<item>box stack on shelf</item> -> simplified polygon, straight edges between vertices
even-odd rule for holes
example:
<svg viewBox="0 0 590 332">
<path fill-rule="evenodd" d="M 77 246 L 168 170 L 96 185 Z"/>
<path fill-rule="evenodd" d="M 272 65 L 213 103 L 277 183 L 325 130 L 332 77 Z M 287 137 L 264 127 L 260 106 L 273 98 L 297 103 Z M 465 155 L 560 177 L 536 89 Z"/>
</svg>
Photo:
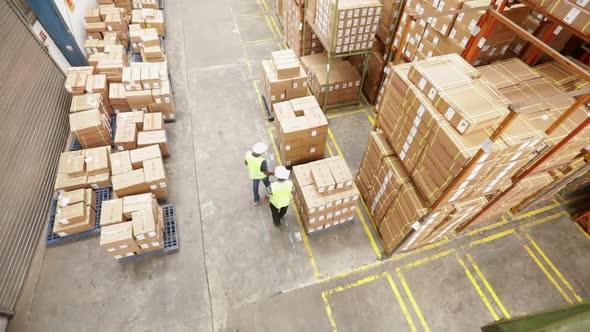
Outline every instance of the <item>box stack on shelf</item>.
<svg viewBox="0 0 590 332">
<path fill-rule="evenodd" d="M 69 115 L 70 129 L 71 133 L 77 138 L 83 148 L 87 148 L 103 146 L 112 144 L 111 121 L 109 108 L 104 103 L 103 97 L 100 93 L 75 96 L 73 97 Z"/>
<path fill-rule="evenodd" d="M 381 2 L 377 0 L 308 0 L 307 16 L 308 22 L 313 22 L 312 26 L 314 31 L 322 42 L 323 46 L 330 52 L 335 53 L 351 52 L 371 49 L 373 45 L 375 35 L 378 29 L 382 8 Z"/>
<path fill-rule="evenodd" d="M 550 15 L 569 27 L 574 30 L 585 36 L 590 36 L 590 26 L 588 23 L 590 20 L 590 4 L 584 0 L 572 1 L 565 1 L 531 0 L 529 2 L 537 6 L 545 13 Z"/>
<path fill-rule="evenodd" d="M 262 60 L 264 82 L 264 95 L 271 112 L 274 112 L 274 104 L 276 103 L 307 96 L 307 82 L 308 78 L 307 74 L 301 65 L 296 55 L 291 49 L 280 51 L 271 52 L 272 60 Z"/>
<path fill-rule="evenodd" d="M 323 52 L 324 48 L 317 36 L 310 26 L 304 21 L 305 9 L 305 0 L 285 0 L 284 5 L 285 14 L 283 19 L 284 37 L 286 43 L 295 53 L 298 57 Z M 304 30 L 304 24 L 306 25 Z M 305 50 L 303 48 L 305 44 Z"/>
<path fill-rule="evenodd" d="M 350 62 L 335 58 L 330 67 L 329 78 L 330 80 L 328 84 L 328 57 L 324 52 L 303 57 L 302 56 L 301 61 L 308 73 L 309 77 L 309 87 L 321 106 L 324 107 L 354 103 L 358 101 L 359 92 L 361 80 L 361 76 L 357 69 Z M 328 92 L 327 104 L 324 105 L 326 92 Z"/>
<path fill-rule="evenodd" d="M 91 230 L 95 228 L 96 208 L 96 196 L 93 189 L 79 189 L 60 193 L 58 197 L 57 205 L 55 214 L 56 218 L 53 227 L 53 232 L 61 237 L 79 233 Z"/>
<path fill-rule="evenodd" d="M 102 202 L 102 211 L 100 223 L 103 225 L 100 238 L 100 245 L 108 254 L 116 259 L 133 256 L 144 253 L 160 250 L 164 248 L 164 234 L 163 236 L 164 222 L 163 211 L 153 196 L 149 194 L 145 194 L 125 197 L 121 199 Z"/>
<path fill-rule="evenodd" d="M 131 22 L 133 24 L 139 24 L 142 29 L 151 28 L 155 28 L 157 31 L 159 36 L 165 37 L 165 25 L 163 11 L 161 10 L 149 8 L 142 9 L 132 9 Z"/>
<path fill-rule="evenodd" d="M 403 32 L 407 35 L 406 42 L 401 51 L 407 60 L 421 60 L 440 55 L 451 54 L 461 54 L 468 44 L 469 40 L 479 32 L 478 24 L 484 15 L 486 10 L 462 13 L 454 15 L 424 18 L 411 22 L 409 32 L 403 29 L 410 15 L 421 15 L 432 14 L 460 9 L 473 9 L 489 5 L 489 0 L 445 1 L 439 1 L 436 9 L 431 2 L 420 0 L 406 1 L 405 10 L 400 22 L 400 27 L 396 33 L 394 44 L 399 50 Z M 482 44 L 482 51 L 474 61 L 475 66 L 487 64 L 503 58 L 507 54 L 509 47 L 517 37 L 516 33 L 501 24 L 497 24 L 488 37 Z M 507 18 L 519 25 L 526 21 L 531 10 L 526 5 L 517 4 L 505 9 L 503 13 Z"/>
<path fill-rule="evenodd" d="M 324 155 L 328 132 L 328 123 L 324 115 L 315 98 L 310 96 L 275 104 L 275 132 L 276 138 L 279 144 L 279 152 L 284 165 L 289 166 L 315 160 L 322 159 Z"/>
<path fill-rule="evenodd" d="M 333 157 L 293 167 L 293 178 L 295 189 L 294 201 L 300 214 L 306 233 L 313 233 L 349 221 L 354 218 L 359 197 L 359 192 L 354 183 L 353 177 L 344 160 L 340 157 Z"/>
<path fill-rule="evenodd" d="M 111 186 L 109 159 L 110 147 L 99 147 L 95 148 L 75 151 L 71 151 L 62 153 L 59 160 L 57 174 L 54 189 L 60 191 L 68 191 L 87 188 L 97 189 Z"/>
</svg>

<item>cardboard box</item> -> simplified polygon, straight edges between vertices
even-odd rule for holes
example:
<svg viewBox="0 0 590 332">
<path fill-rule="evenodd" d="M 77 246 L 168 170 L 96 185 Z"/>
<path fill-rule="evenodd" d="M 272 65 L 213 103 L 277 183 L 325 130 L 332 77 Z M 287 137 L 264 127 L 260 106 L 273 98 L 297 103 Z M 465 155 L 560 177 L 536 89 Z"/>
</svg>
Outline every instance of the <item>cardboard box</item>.
<svg viewBox="0 0 590 332">
<path fill-rule="evenodd" d="M 125 220 L 123 216 L 123 199 L 112 199 L 114 200 L 102 201 L 101 211 L 100 222 L 101 227 L 124 222 Z"/>
<path fill-rule="evenodd" d="M 86 173 L 85 166 L 84 158 L 83 156 L 79 156 L 77 157 L 73 157 L 69 158 L 67 164 L 66 169 L 66 173 L 71 176 L 80 176 Z"/>
<path fill-rule="evenodd" d="M 143 130 L 144 131 L 164 130 L 164 124 L 163 115 L 160 111 L 155 113 L 147 113 L 144 115 Z"/>
<path fill-rule="evenodd" d="M 160 195 L 168 193 L 164 191 L 157 191 L 160 189 L 167 188 L 167 180 L 163 162 L 162 157 L 151 159 L 143 161 L 143 167 L 145 175 L 145 180 L 151 191 L 155 194 L 158 199 L 167 197 Z"/>
<path fill-rule="evenodd" d="M 87 206 L 91 206 L 95 205 L 95 199 L 94 192 L 90 189 L 78 189 L 76 190 L 68 191 L 60 193 L 57 200 L 57 205 L 62 208 L 66 207 L 70 205 L 82 202 Z"/>
<path fill-rule="evenodd" d="M 109 159 L 110 147 L 99 147 L 97 148 L 87 149 L 83 151 L 85 159 L 87 174 L 92 175 L 107 172 L 110 170 L 109 165 Z"/>
<path fill-rule="evenodd" d="M 130 151 L 130 157 L 133 169 L 143 168 L 143 162 L 147 160 L 157 158 L 162 156 L 161 149 L 160 151 L 159 145 L 152 145 L 133 150 Z"/>
<path fill-rule="evenodd" d="M 123 214 L 126 220 L 131 220 L 132 216 L 132 212 L 140 210 L 143 208 L 151 206 L 153 203 L 153 198 L 154 200 L 153 194 L 149 193 L 134 195 L 123 197 Z"/>
<path fill-rule="evenodd" d="M 555 17 L 566 23 L 574 29 L 580 32 L 585 35 L 588 35 L 590 32 L 590 11 L 585 9 L 565 0 L 559 0 L 551 3 L 548 8 L 548 12 Z"/>
<path fill-rule="evenodd" d="M 55 222 L 63 224 L 63 225 L 74 224 L 85 221 L 86 215 L 86 206 L 83 201 L 78 203 L 72 204 L 65 207 L 58 206 L 56 210 Z"/>
<path fill-rule="evenodd" d="M 133 212 L 132 214 L 133 234 L 137 240 L 139 244 L 152 244 L 149 242 L 159 242 L 153 246 L 159 247 L 162 240 L 162 230 L 158 224 L 157 217 L 152 206 Z"/>
<path fill-rule="evenodd" d="M 130 123 L 117 123 L 117 128 L 115 136 L 115 141 L 114 141 L 117 151 L 131 150 L 137 148 L 137 125 Z"/>
<path fill-rule="evenodd" d="M 111 171 L 112 175 L 116 175 L 132 171 L 133 169 L 132 165 L 129 151 L 122 151 L 115 153 L 111 153 L 110 156 Z"/>
<path fill-rule="evenodd" d="M 113 190 L 118 197 L 122 197 L 137 194 L 149 192 L 149 188 L 146 183 L 144 171 L 143 169 L 138 169 L 132 171 L 115 175 L 112 176 Z"/>
<path fill-rule="evenodd" d="M 92 230 L 95 229 L 95 220 L 96 218 L 94 210 L 89 206 L 85 206 L 85 216 L 83 221 L 75 223 L 64 224 L 59 222 L 54 222 L 53 232 L 60 237 L 64 237 L 70 235 Z"/>
<path fill-rule="evenodd" d="M 95 175 L 88 175 L 87 180 L 87 185 L 94 189 L 109 187 L 112 185 L 111 181 L 110 172 L 106 171 L 108 172 L 93 174 Z"/>
<path fill-rule="evenodd" d="M 137 139 L 137 145 L 139 148 L 146 147 L 152 145 L 158 145 L 163 156 L 168 156 L 169 154 L 167 143 L 167 136 L 165 130 L 157 130 L 155 131 L 143 132 L 139 132 Z"/>
<path fill-rule="evenodd" d="M 115 252 L 132 253 L 138 250 L 138 247 L 133 236 L 132 227 L 132 222 L 124 222 L 117 224 L 109 225 L 102 228 L 100 239 L 100 246 L 110 254 Z"/>
</svg>

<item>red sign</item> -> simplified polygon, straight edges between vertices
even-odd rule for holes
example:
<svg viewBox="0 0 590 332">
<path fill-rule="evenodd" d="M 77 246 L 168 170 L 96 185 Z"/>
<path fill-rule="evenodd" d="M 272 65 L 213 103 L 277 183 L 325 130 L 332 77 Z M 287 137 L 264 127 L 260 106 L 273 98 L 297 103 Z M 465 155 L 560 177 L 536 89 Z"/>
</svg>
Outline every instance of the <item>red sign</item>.
<svg viewBox="0 0 590 332">
<path fill-rule="evenodd" d="M 40 31 L 39 34 L 40 39 L 44 42 L 47 40 L 47 36 L 44 31 Z"/>
</svg>

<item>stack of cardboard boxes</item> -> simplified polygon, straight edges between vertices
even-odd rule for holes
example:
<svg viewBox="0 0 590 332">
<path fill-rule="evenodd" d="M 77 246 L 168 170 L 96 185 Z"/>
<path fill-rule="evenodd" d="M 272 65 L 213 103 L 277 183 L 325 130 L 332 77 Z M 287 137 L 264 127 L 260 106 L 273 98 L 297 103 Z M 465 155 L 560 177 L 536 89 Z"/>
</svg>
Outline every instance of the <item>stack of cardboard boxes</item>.
<svg viewBox="0 0 590 332">
<path fill-rule="evenodd" d="M 129 44 L 129 35 L 128 22 L 126 18 L 127 10 L 123 8 L 116 7 L 113 3 L 108 4 L 102 4 L 97 8 L 89 9 L 85 15 L 86 24 L 85 29 L 90 40 L 102 40 L 102 43 L 92 42 L 87 42 L 86 47 L 87 53 L 97 53 L 93 46 L 104 45 L 110 45 L 114 41 L 118 44 L 122 45 L 127 49 Z M 90 52 L 87 51 L 90 47 Z"/>
<path fill-rule="evenodd" d="M 381 14 L 382 6 L 381 2 L 377 0 L 310 0 L 308 3 L 308 20 L 313 23 L 314 31 L 328 51 L 335 53 L 351 52 L 362 50 L 371 49 L 373 45 L 375 35 L 378 29 Z"/>
<path fill-rule="evenodd" d="M 157 144 L 140 148 L 129 151 L 122 151 L 110 154 L 112 175 L 113 190 L 118 197 L 122 197 L 131 195 L 151 192 L 157 199 L 167 198 L 167 179 L 163 162 L 162 152 Z"/>
<path fill-rule="evenodd" d="M 133 111 L 131 112 L 125 112 L 117 114 L 117 128 L 114 143 L 117 150 L 122 151 L 130 150 L 151 145 L 158 145 L 163 155 L 168 157 L 167 137 L 163 122 L 163 114 L 158 112 L 152 113 L 145 113 L 142 111 Z"/>
<path fill-rule="evenodd" d="M 141 9 L 145 8 L 158 9 L 160 8 L 157 0 L 132 0 L 132 5 L 134 9 Z"/>
<path fill-rule="evenodd" d="M 105 47 L 105 51 L 97 53 L 91 54 L 88 59 L 89 64 L 95 67 L 96 73 L 106 75 L 108 83 L 121 83 L 123 68 L 128 66 L 127 52 L 122 45 L 115 45 L 113 46 Z"/>
<path fill-rule="evenodd" d="M 166 60 L 160 38 L 156 29 L 152 28 L 142 29 L 139 24 L 133 24 L 129 26 L 131 43 L 134 53 L 140 53 L 144 62 L 165 62 Z"/>
<path fill-rule="evenodd" d="M 295 53 L 298 57 L 312 54 L 319 53 L 324 51 L 324 47 L 311 27 L 305 22 L 304 17 L 305 0 L 285 0 L 284 5 L 285 12 L 283 24 L 285 41 L 288 45 Z M 304 24 L 305 26 L 305 33 L 304 30 Z"/>
<path fill-rule="evenodd" d="M 264 89 L 265 97 L 271 111 L 274 111 L 274 104 L 280 102 L 302 97 L 307 96 L 307 75 L 294 52 L 290 49 L 272 52 L 272 60 L 262 60 L 264 76 Z"/>
<path fill-rule="evenodd" d="M 275 132 L 276 138 L 279 144 L 279 152 L 284 165 L 290 166 L 307 162 L 323 158 L 328 134 L 328 123 L 322 111 L 314 97 L 309 96 L 275 104 Z"/>
<path fill-rule="evenodd" d="M 347 61 L 339 60 L 333 61 L 331 66 L 328 66 L 328 59 L 325 53 L 318 53 L 318 54 L 302 57 L 301 61 L 308 73 L 309 77 L 309 87 L 321 106 L 324 107 L 354 103 L 358 101 L 359 92 L 361 80 L 361 76 L 357 68 Z M 324 105 L 326 92 L 328 96 L 326 105 Z M 329 83 L 328 80 L 328 68 L 329 70 Z"/>
<path fill-rule="evenodd" d="M 103 146 L 112 144 L 111 121 L 110 116 L 110 108 L 103 103 L 103 95 L 97 93 L 92 94 L 73 96 L 69 117 L 70 125 L 70 130 L 80 143 L 83 148 Z"/>
<path fill-rule="evenodd" d="M 100 222 L 102 227 L 100 241 L 100 245 L 108 254 L 116 259 L 134 256 L 134 255 L 159 250 L 164 248 L 164 218 L 162 209 L 152 195 L 148 193 L 140 195 L 128 196 L 121 199 L 117 199 L 103 202 Z"/>
<path fill-rule="evenodd" d="M 590 3 L 583 1 L 559 1 L 537 0 L 531 0 L 530 2 L 538 6 L 546 13 L 559 20 L 564 24 L 579 32 L 585 36 L 590 36 L 590 26 L 588 23 L 590 20 Z"/>
<path fill-rule="evenodd" d="M 297 207 L 307 233 L 312 233 L 352 220 L 356 213 L 356 209 L 359 198 L 359 192 L 354 183 L 353 177 L 344 160 L 338 156 L 293 167 L 293 178 L 295 189 L 294 201 Z"/>
<path fill-rule="evenodd" d="M 163 11 L 151 8 L 145 8 L 143 9 L 133 9 L 131 17 L 131 23 L 135 24 L 139 24 L 142 29 L 149 28 L 155 28 L 157 31 L 159 36 L 165 37 L 165 28 Z"/>
<path fill-rule="evenodd" d="M 145 111 L 163 113 L 164 119 L 175 120 L 175 109 L 168 75 L 167 62 L 159 62 L 157 63 L 131 63 L 130 67 L 124 68 L 123 73 L 123 86 L 125 91 L 120 90 L 120 86 L 117 89 L 119 99 L 124 94 L 126 101 L 131 111 Z"/>
<path fill-rule="evenodd" d="M 60 193 L 58 197 L 53 228 L 53 232 L 61 237 L 79 233 L 91 230 L 95 228 L 96 216 L 96 196 L 94 190 L 90 189 L 79 189 Z"/>
<path fill-rule="evenodd" d="M 89 188 L 96 189 L 111 186 L 110 176 L 109 157 L 110 147 L 99 147 L 90 149 L 65 152 L 61 154 L 59 161 L 56 180 L 54 189 L 60 191 L 69 191 L 84 188 Z"/>
</svg>

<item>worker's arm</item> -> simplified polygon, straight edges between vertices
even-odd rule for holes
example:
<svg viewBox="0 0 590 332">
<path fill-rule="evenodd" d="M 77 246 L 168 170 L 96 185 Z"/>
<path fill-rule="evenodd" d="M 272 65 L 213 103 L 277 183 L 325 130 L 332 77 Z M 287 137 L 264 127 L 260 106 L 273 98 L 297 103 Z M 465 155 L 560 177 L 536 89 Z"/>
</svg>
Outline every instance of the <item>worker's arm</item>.
<svg viewBox="0 0 590 332">
<path fill-rule="evenodd" d="M 268 161 L 264 160 L 261 165 L 261 170 L 265 175 L 270 176 L 274 175 L 274 172 L 272 172 L 268 170 L 267 162 Z"/>
</svg>

